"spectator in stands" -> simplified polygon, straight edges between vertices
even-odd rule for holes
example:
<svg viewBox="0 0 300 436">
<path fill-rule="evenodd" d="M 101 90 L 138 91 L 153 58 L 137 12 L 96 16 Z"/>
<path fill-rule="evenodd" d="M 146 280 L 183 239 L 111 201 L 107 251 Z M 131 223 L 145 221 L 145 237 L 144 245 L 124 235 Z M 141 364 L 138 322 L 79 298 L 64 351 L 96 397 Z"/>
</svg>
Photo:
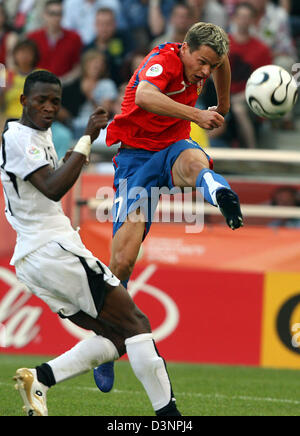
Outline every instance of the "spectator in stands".
<svg viewBox="0 0 300 436">
<path fill-rule="evenodd" d="M 32 8 L 27 14 L 25 26 L 23 29 L 23 32 L 26 33 L 32 32 L 39 29 L 43 21 L 43 17 L 46 4 L 48 0 L 35 0 L 34 6 Z M 63 2 L 65 0 L 61 0 L 63 4 Z"/>
<path fill-rule="evenodd" d="M 191 9 L 186 4 L 182 3 L 178 3 L 173 7 L 168 27 L 167 32 L 154 40 L 151 44 L 151 47 L 154 47 L 162 43 L 167 42 L 183 42 L 188 30 L 191 27 L 193 19 Z"/>
<path fill-rule="evenodd" d="M 296 51 L 291 36 L 288 13 L 282 7 L 274 5 L 270 0 L 248 0 L 255 8 L 257 11 L 257 15 L 255 25 L 253 28 L 253 35 L 258 37 L 268 45 L 272 51 L 273 58 L 275 63 L 283 67 L 289 71 L 294 63 L 296 58 Z"/>
<path fill-rule="evenodd" d="M 136 69 L 137 69 L 145 57 L 149 54 L 149 50 L 147 49 L 137 49 L 132 52 L 131 51 L 125 59 L 123 63 L 122 69 L 120 70 L 120 74 L 123 82 L 129 82 Z"/>
<path fill-rule="evenodd" d="M 8 68 L 12 68 L 13 64 L 12 59 L 12 55 L 13 49 L 16 44 L 18 40 L 18 35 L 14 30 L 9 24 L 8 16 L 4 5 L 0 3 L 0 63 L 4 65 Z"/>
<path fill-rule="evenodd" d="M 8 0 L 10 1 L 5 1 L 5 5 L 7 9 L 10 19 L 16 29 L 20 32 L 26 29 L 26 26 L 30 18 L 31 14 L 34 10 L 40 3 L 45 0 Z"/>
<path fill-rule="evenodd" d="M 122 0 L 122 15 L 124 19 L 126 30 L 133 32 L 134 37 L 139 44 L 139 48 L 148 46 L 151 40 L 152 39 L 157 37 L 165 32 L 167 28 L 167 24 L 173 7 L 176 2 L 175 0 Z"/>
<path fill-rule="evenodd" d="M 226 10 L 229 17 L 231 17 L 233 14 L 237 5 L 242 1 L 240 0 L 222 0 L 221 2 L 224 6 Z"/>
<path fill-rule="evenodd" d="M 225 7 L 221 3 L 216 0 L 186 0 L 178 4 L 183 3 L 189 7 L 191 12 L 192 20 L 192 24 L 201 21 L 206 22 L 210 22 L 219 26 L 225 29 L 227 28 L 228 20 L 228 16 Z M 153 0 L 153 4 L 156 5 L 156 9 L 153 8 L 155 11 L 152 28 L 152 35 L 154 36 L 161 35 L 164 29 L 168 31 L 168 21 L 166 17 L 163 13 L 163 7 L 164 1 L 158 0 Z M 157 23 L 155 27 L 155 23 Z"/>
<path fill-rule="evenodd" d="M 121 22 L 122 18 L 120 0 L 64 0 L 63 26 L 68 29 L 76 31 L 80 35 L 84 45 L 90 45 L 96 37 L 95 19 L 98 9 L 106 7 L 112 9 L 116 15 L 118 23 L 121 27 Z"/>
<path fill-rule="evenodd" d="M 114 12 L 108 8 L 101 8 L 96 15 L 96 39 L 84 49 L 86 50 L 95 49 L 106 55 L 111 77 L 118 86 L 122 83 L 122 79 L 120 76 L 120 70 L 122 67 L 123 62 L 126 56 L 133 48 L 133 42 L 130 37 L 130 35 L 117 30 L 117 25 Z"/>
<path fill-rule="evenodd" d="M 7 71 L 7 76 L 6 87 L 0 95 L 1 112 L 5 119 L 18 119 L 21 117 L 23 108 L 20 102 L 20 96 L 23 92 L 24 84 L 26 78 L 37 66 L 39 62 L 39 51 L 35 42 L 31 40 L 23 40 L 18 42 L 13 51 L 14 69 Z M 73 138 L 70 130 L 57 121 L 52 126 L 53 141 L 58 154 L 59 158 L 63 157 L 68 149 L 71 147 Z"/>
<path fill-rule="evenodd" d="M 294 37 L 299 37 L 300 35 L 300 4 L 299 0 L 279 0 L 280 5 L 284 8 L 289 15 L 290 16 L 290 20 L 292 35 Z"/>
<path fill-rule="evenodd" d="M 226 29 L 228 24 L 228 18 L 226 10 L 217 0 L 185 0 L 185 3 L 190 7 L 192 11 L 192 15 L 194 19 L 194 22 L 198 22 L 202 21 L 206 22 L 210 22 L 219 26 Z"/>
<path fill-rule="evenodd" d="M 28 34 L 28 38 L 36 42 L 40 53 L 40 59 L 38 67 L 42 69 L 46 69 L 57 75 L 61 80 L 63 85 L 74 81 L 80 73 L 80 59 L 82 44 L 80 37 L 76 32 L 64 29 L 61 24 L 62 22 L 62 5 L 60 0 L 48 0 L 45 7 L 44 14 L 44 27 L 39 30 Z"/>
<path fill-rule="evenodd" d="M 1 89 L 1 100 L 2 112 L 5 118 L 19 119 L 22 114 L 22 107 L 20 101 L 20 96 L 22 93 L 26 77 L 35 69 L 39 61 L 39 52 L 35 43 L 30 40 L 25 40 L 18 42 L 13 51 L 13 55 L 14 69 L 7 69 L 6 87 Z"/>
<path fill-rule="evenodd" d="M 112 80 L 107 77 L 108 73 L 105 55 L 95 50 L 90 50 L 85 53 L 82 58 L 82 73 L 80 79 L 70 85 L 63 88 L 63 93 L 62 102 L 63 108 L 60 115 L 60 119 L 71 126 L 74 134 L 75 140 L 83 136 L 89 117 L 94 111 L 96 107 L 100 105 L 106 109 L 109 113 L 113 113 L 113 105 L 118 96 L 118 91 L 116 86 Z"/>
<path fill-rule="evenodd" d="M 300 201 L 299 192 L 296 188 L 288 186 L 284 186 L 279 188 L 273 193 L 271 201 L 271 205 L 275 206 L 288 207 L 300 207 Z M 278 227 L 299 228 L 300 226 L 300 219 L 294 218 L 286 218 L 282 219 L 275 220 L 270 223 L 270 226 L 274 227 Z"/>
<path fill-rule="evenodd" d="M 232 95 L 231 108 L 235 118 L 239 140 L 243 147 L 250 148 L 256 148 L 256 135 L 253 120 L 245 99 L 245 90 L 247 81 L 253 71 L 264 65 L 272 64 L 272 53 L 268 46 L 258 39 L 251 36 L 251 29 L 255 22 L 256 16 L 256 11 L 252 5 L 248 3 L 240 3 L 236 8 L 232 20 L 232 33 L 230 33 L 230 52 L 229 57 L 232 69 L 232 86 L 231 91 Z"/>
</svg>

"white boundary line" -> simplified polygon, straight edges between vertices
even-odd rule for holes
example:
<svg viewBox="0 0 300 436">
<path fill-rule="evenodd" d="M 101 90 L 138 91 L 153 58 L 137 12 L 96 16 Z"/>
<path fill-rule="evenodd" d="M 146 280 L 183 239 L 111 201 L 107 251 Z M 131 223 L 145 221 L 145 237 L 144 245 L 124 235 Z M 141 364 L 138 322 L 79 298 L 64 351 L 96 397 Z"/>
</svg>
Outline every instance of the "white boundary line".
<svg viewBox="0 0 300 436">
<path fill-rule="evenodd" d="M 240 401 L 259 402 L 274 403 L 283 404 L 300 405 L 300 400 L 284 399 L 280 398 L 264 397 L 240 396 L 229 396 L 217 393 L 215 394 L 190 393 L 182 392 L 176 393 L 176 397 L 183 397 L 200 398 L 220 400 L 222 401 L 227 400 Z M 95 387 L 72 387 L 57 385 L 60 390 L 77 390 L 93 392 L 99 392 L 99 389 Z M 145 395 L 145 392 L 141 391 L 130 391 L 114 389 L 110 394 L 125 395 Z M 11 387 L 13 388 L 13 383 L 6 383 L 0 382 L 0 386 Z"/>
</svg>

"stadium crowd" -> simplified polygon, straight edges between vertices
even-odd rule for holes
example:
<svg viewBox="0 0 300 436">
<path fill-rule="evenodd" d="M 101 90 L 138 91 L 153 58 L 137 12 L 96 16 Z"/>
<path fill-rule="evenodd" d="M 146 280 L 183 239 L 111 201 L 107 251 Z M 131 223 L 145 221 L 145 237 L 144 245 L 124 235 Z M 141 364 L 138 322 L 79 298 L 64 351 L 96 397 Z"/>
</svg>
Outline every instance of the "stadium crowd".
<svg viewBox="0 0 300 436">
<path fill-rule="evenodd" d="M 103 105 L 109 112 L 111 117 L 120 112 L 123 93 L 127 82 L 143 58 L 153 47 L 166 41 L 182 42 L 187 31 L 194 22 L 205 21 L 219 25 L 229 32 L 231 45 L 230 59 L 232 66 L 232 106 L 225 128 L 205 133 L 194 125 L 192 131 L 195 139 L 215 147 L 233 147 L 256 148 L 259 130 L 262 122 L 250 113 L 245 102 L 244 92 L 247 79 L 256 68 L 269 63 L 277 63 L 290 71 L 298 58 L 297 45 L 300 39 L 300 3 L 295 0 L 187 0 L 183 1 L 167 0 L 3 0 L 0 4 L 0 63 L 5 66 L 6 83 L 1 89 L 1 120 L 20 117 L 22 109 L 19 101 L 26 75 L 36 69 L 46 69 L 56 74 L 63 82 L 63 99 L 58 121 L 54 124 L 53 131 L 54 142 L 60 157 L 83 133 L 89 117 L 96 105 Z M 216 97 L 213 84 L 209 81 L 198 103 L 199 107 L 214 106 Z M 293 113 L 280 123 L 280 129 L 294 129 Z M 105 131 L 96 144 L 95 149 L 104 148 Z"/>
</svg>

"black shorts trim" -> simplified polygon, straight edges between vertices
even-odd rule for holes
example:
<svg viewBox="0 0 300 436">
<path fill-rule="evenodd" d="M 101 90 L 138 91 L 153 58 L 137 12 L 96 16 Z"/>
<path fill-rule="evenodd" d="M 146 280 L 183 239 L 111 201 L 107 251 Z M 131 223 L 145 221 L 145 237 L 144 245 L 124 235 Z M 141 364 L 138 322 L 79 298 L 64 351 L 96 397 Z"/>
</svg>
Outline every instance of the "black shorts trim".
<svg viewBox="0 0 300 436">
<path fill-rule="evenodd" d="M 104 271 L 99 261 L 97 264 L 100 268 L 101 272 L 100 274 L 90 268 L 85 258 L 77 256 L 85 270 L 88 280 L 89 285 L 95 306 L 98 314 L 102 311 L 104 304 L 105 298 L 108 291 L 104 277 Z"/>
<path fill-rule="evenodd" d="M 105 272 L 104 269 L 99 261 L 96 262 L 100 269 L 101 273 L 97 273 L 97 272 L 90 268 L 85 258 L 79 256 L 67 250 L 59 243 L 58 244 L 63 250 L 68 252 L 79 259 L 86 273 L 90 289 L 95 306 L 98 316 L 103 308 L 106 296 L 108 292 L 108 289 L 105 282 L 104 277 Z M 57 314 L 63 319 L 69 318 L 60 313 Z"/>
</svg>

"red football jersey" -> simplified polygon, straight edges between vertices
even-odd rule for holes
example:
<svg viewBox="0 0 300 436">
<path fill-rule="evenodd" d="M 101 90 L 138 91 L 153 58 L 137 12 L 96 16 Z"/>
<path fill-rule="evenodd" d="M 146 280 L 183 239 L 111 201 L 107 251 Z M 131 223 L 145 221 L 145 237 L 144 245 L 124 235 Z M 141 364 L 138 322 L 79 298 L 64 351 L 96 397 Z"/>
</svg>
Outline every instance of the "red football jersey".
<svg viewBox="0 0 300 436">
<path fill-rule="evenodd" d="M 203 83 L 194 84 L 186 83 L 183 64 L 179 56 L 181 44 L 171 43 L 165 43 L 153 49 L 150 53 L 143 61 L 134 74 L 127 86 L 122 106 L 122 113 L 114 118 L 113 122 L 109 125 L 107 133 L 107 145 L 109 146 L 121 142 L 132 147 L 145 149 L 153 151 L 159 151 L 182 139 L 189 139 L 191 126 L 189 121 L 179 119 L 165 116 L 161 116 L 144 110 L 135 104 L 136 89 L 141 81 L 146 81 L 159 88 L 160 91 L 175 101 L 190 106 L 195 106 L 198 98 L 199 92 L 203 85 Z"/>
</svg>

